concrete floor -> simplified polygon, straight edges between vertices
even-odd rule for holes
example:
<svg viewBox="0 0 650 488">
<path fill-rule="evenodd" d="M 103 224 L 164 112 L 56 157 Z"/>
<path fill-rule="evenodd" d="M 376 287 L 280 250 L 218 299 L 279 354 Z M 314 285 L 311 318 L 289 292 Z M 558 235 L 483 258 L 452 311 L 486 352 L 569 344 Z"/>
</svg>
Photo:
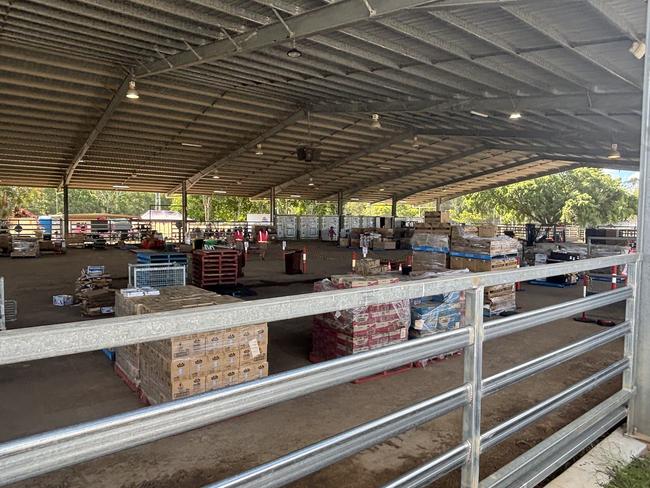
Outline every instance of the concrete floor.
<svg viewBox="0 0 650 488">
<path fill-rule="evenodd" d="M 462 357 L 453 357 L 428 367 L 361 384 L 344 384 L 247 415 L 68 468 L 11 486 L 45 488 L 107 487 L 138 488 L 194 488 L 225 477 L 459 385 L 462 379 Z M 143 407 L 113 373 L 109 362 L 99 351 L 0 367 L 0 441 Z M 7 280 L 7 295 L 19 302 L 19 320 L 10 326 L 23 327 L 81 320 L 78 307 L 57 308 L 51 305 L 52 294 L 70 293 L 81 268 L 89 264 L 105 264 L 119 286 L 126 285 L 126 263 L 136 261 L 132 253 L 116 250 L 71 250 L 67 255 L 18 260 L 0 259 L 0 272 Z M 454 412 L 321 471 L 291 486 L 298 487 L 377 487 L 459 443 L 460 437 L 460 412 Z M 622 344 L 620 340 L 502 391 L 484 401 L 483 426 L 484 431 L 606 366 L 621 356 Z M 245 269 L 244 283 L 254 292 L 248 299 L 310 292 L 311 281 L 330 274 L 347 272 L 352 252 L 323 243 L 309 243 L 309 274 L 291 277 L 277 273 L 283 270 L 280 247 L 272 247 L 265 262 L 253 255 Z M 486 343 L 484 371 L 487 376 L 603 330 L 601 327 L 563 320 Z M 621 386 L 618 379 L 544 418 L 482 457 L 482 476 L 488 475 L 616 391 Z M 270 323 L 269 359 L 271 374 L 308 364 L 311 318 Z M 576 298 L 582 293 L 579 287 L 559 289 L 529 286 L 517 296 L 521 310 L 529 310 Z M 622 305 L 599 311 L 600 316 L 623 318 Z M 457 472 L 432 486 L 449 487 L 459 485 Z M 399 251 L 383 251 L 376 256 L 401 255 Z"/>
</svg>

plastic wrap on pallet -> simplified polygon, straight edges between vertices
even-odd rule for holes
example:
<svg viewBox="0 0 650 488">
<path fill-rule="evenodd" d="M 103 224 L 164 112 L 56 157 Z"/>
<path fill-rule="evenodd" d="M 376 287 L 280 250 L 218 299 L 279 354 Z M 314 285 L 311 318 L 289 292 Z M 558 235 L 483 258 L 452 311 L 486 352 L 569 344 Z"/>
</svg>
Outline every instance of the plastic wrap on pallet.
<svg viewBox="0 0 650 488">
<path fill-rule="evenodd" d="M 312 332 L 313 356 L 319 360 L 325 360 L 387 346 L 407 340 L 408 329 L 410 324 L 410 304 L 408 299 L 393 302 L 349 309 L 314 316 Z M 325 280 L 314 283 L 314 292 L 374 285 L 399 281 L 398 277 L 384 276 L 368 278 L 356 275 L 335 276 L 333 280 Z"/>
<path fill-rule="evenodd" d="M 449 236 L 447 235 L 434 233 L 425 229 L 416 229 L 413 234 L 410 241 L 412 249 L 415 251 L 428 251 L 440 253 L 449 253 Z"/>
<path fill-rule="evenodd" d="M 506 236 L 488 237 L 480 237 L 461 230 L 457 234 L 453 236 L 451 244 L 451 250 L 453 251 L 477 254 L 483 254 L 491 256 L 495 256 L 517 254 L 519 250 L 520 244 L 518 240 Z"/>
<path fill-rule="evenodd" d="M 430 271 L 428 270 L 437 271 L 444 270 L 447 266 L 447 254 L 439 252 L 419 251 L 413 250 L 412 270 L 416 272 L 423 271 Z"/>
</svg>

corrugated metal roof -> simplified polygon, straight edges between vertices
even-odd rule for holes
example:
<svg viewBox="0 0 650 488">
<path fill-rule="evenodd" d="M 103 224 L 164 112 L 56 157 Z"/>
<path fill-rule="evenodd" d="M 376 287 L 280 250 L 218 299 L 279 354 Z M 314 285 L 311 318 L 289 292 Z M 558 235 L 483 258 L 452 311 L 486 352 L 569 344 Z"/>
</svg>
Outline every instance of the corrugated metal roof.
<svg viewBox="0 0 650 488">
<path fill-rule="evenodd" d="M 187 179 L 192 193 L 209 193 L 217 190 L 244 196 L 264 196 L 273 185 L 281 196 L 297 194 L 316 199 L 330 199 L 338 192 L 373 202 L 389 195 L 419 202 L 580 165 L 612 165 L 605 157 L 612 141 L 618 143 L 624 155 L 618 167 L 633 168 L 637 161 L 643 63 L 627 52 L 633 41 L 644 38 L 645 4 L 630 0 L 606 2 L 543 0 L 458 6 L 403 0 L 384 1 L 391 10 L 387 15 L 361 16 L 358 1 L 284 0 L 126 0 L 120 3 L 97 0 L 0 0 L 0 171 L 3 185 L 58 186 L 68 177 L 70 187 L 105 188 L 127 184 L 132 190 L 174 191 Z M 309 144 L 320 149 L 321 159 L 314 164 L 296 160 L 296 147 Z M 124 93 L 130 72 L 135 73 L 140 99 L 111 101 L 117 92 Z M 380 113 L 382 129 L 370 129 L 371 113 Z M 304 55 L 291 59 L 286 53 L 294 44 Z M 523 118 L 513 122 L 507 115 L 522 110 Z M 278 19 L 297 32 L 294 40 Z M 488 119 L 470 114 L 470 110 L 487 113 Z"/>
</svg>

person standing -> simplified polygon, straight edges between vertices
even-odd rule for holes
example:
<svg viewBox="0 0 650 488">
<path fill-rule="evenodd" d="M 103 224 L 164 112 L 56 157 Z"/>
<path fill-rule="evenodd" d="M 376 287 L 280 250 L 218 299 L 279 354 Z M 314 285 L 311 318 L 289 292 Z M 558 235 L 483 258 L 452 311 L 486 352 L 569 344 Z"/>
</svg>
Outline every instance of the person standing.
<svg viewBox="0 0 650 488">
<path fill-rule="evenodd" d="M 265 258 L 268 246 L 269 238 L 269 233 L 268 228 L 265 227 L 259 230 L 257 238 L 260 250 L 260 255 L 262 260 L 265 260 Z"/>
<path fill-rule="evenodd" d="M 243 252 L 244 246 L 244 234 L 241 228 L 236 228 L 233 234 L 234 239 L 235 243 L 235 248 L 238 250 L 242 250 Z"/>
</svg>

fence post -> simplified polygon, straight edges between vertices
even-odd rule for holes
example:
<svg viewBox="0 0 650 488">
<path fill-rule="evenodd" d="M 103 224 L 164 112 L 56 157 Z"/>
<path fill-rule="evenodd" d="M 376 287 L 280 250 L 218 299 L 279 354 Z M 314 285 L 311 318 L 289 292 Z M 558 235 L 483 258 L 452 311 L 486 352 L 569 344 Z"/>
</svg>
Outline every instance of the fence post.
<svg viewBox="0 0 650 488">
<path fill-rule="evenodd" d="M 473 341 L 464 351 L 464 383 L 471 385 L 471 402 L 463 408 L 463 440 L 470 445 L 469 457 L 463 466 L 461 473 L 461 488 L 478 488 L 480 477 L 479 465 L 480 455 L 482 384 L 482 363 L 483 341 L 484 336 L 483 315 L 484 287 L 479 287 L 465 291 L 466 303 L 466 323 L 472 330 Z"/>
<path fill-rule="evenodd" d="M 638 276 L 637 271 L 638 263 L 633 263 L 628 266 L 628 273 L 627 286 L 632 287 L 633 295 L 626 300 L 625 316 L 625 320 L 630 322 L 630 332 L 625 335 L 624 344 L 624 356 L 630 360 L 630 367 L 624 372 L 623 376 L 622 389 L 634 392 L 636 383 L 635 372 L 635 354 L 637 343 L 637 321 L 635 315 L 635 302 L 637 291 L 637 280 Z M 628 409 L 627 430 L 628 435 L 634 434 L 636 402 L 632 401 Z"/>
</svg>

